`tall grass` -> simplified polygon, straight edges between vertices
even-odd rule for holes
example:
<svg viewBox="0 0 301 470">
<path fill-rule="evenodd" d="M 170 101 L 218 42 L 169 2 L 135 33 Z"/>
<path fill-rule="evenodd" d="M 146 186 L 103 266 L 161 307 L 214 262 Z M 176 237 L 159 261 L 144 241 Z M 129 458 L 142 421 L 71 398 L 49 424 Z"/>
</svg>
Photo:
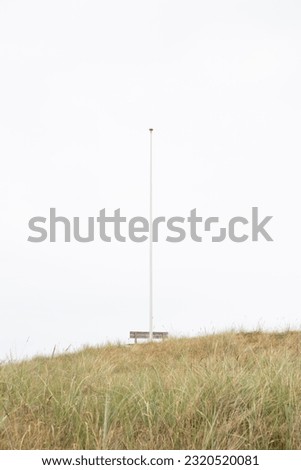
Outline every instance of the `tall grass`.
<svg viewBox="0 0 301 470">
<path fill-rule="evenodd" d="M 88 348 L 77 353 L 48 358 L 37 358 L 17 364 L 2 365 L 0 369 L 0 449 L 301 449 L 301 361 L 300 352 L 301 332 L 288 332 L 280 334 L 254 333 L 229 333 L 189 339 L 171 339 L 159 344 L 145 344 L 129 346 L 108 346 L 96 349 Z"/>
</svg>

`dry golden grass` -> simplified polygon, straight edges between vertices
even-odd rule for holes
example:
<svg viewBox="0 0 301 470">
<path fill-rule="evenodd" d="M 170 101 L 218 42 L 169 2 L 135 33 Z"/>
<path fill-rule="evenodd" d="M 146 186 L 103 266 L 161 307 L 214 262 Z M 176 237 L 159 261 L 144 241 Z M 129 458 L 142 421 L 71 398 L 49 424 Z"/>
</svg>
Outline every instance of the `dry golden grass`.
<svg viewBox="0 0 301 470">
<path fill-rule="evenodd" d="M 189 339 L 171 339 L 159 344 L 145 344 L 129 346 L 108 346 L 96 349 L 88 348 L 74 354 L 67 354 L 51 358 L 42 357 L 16 364 L 9 364 L 0 366 L 0 449 L 301 449 L 301 332 L 274 334 L 256 333 L 229 333 Z"/>
</svg>

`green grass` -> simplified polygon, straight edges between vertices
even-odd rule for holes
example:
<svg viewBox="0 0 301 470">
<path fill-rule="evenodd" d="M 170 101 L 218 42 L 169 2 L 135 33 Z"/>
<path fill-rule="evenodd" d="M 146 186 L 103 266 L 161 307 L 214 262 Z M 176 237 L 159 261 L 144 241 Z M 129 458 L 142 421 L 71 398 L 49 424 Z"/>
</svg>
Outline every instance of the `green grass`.
<svg viewBox="0 0 301 470">
<path fill-rule="evenodd" d="M 273 333 L 250 333 L 229 333 L 189 339 L 171 339 L 159 344 L 145 344 L 129 346 L 108 346 L 94 349 L 88 348 L 77 353 L 48 358 L 41 357 L 28 361 L 0 366 L 0 449 L 301 449 L 301 332 Z"/>
</svg>

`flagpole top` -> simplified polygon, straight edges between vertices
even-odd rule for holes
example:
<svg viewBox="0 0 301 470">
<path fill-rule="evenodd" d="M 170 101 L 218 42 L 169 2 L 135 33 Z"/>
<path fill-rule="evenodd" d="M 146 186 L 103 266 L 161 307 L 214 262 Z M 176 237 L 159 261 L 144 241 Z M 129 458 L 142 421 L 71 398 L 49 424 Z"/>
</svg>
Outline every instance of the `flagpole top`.
<svg viewBox="0 0 301 470">
<path fill-rule="evenodd" d="M 150 128 L 149 131 L 152 132 L 153 132 L 153 128 Z"/>
</svg>

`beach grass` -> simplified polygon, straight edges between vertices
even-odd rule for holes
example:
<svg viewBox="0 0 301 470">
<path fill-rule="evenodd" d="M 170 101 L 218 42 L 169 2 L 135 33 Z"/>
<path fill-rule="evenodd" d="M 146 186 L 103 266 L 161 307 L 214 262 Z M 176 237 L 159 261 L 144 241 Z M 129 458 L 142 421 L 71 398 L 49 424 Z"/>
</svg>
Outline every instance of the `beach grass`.
<svg viewBox="0 0 301 470">
<path fill-rule="evenodd" d="M 0 365 L 0 449 L 244 449 L 301 449 L 301 333 L 289 331 L 281 333 L 238 333 L 232 332 L 191 338 L 169 339 L 163 342 L 132 345 L 109 345 L 97 348 L 86 348 L 76 353 L 68 353 L 48 358 L 40 357 L 16 363 L 8 363 Z"/>
</svg>

